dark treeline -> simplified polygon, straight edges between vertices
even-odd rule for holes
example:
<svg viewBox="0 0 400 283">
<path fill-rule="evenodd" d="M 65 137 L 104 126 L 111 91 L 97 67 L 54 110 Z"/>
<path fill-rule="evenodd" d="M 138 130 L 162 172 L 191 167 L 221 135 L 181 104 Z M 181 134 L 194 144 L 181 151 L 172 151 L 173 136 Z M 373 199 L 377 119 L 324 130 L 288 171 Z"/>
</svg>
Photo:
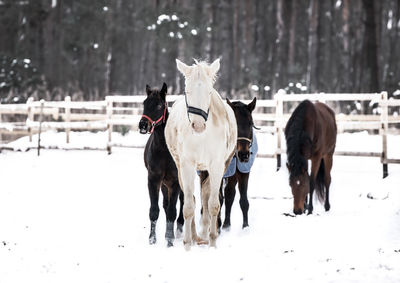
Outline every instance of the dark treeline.
<svg viewBox="0 0 400 283">
<path fill-rule="evenodd" d="M 293 93 L 310 92 L 375 92 L 386 90 L 391 95 L 400 85 L 400 0 L 230 0 L 147 0 L 0 0 L 0 92 L 3 102 L 23 101 L 31 94 L 44 99 L 62 99 L 66 95 L 72 95 L 74 100 L 81 99 L 89 100 L 100 99 L 109 94 L 143 94 L 146 84 L 160 87 L 164 80 L 170 87 L 170 93 L 180 93 L 184 83 L 176 68 L 175 57 L 192 64 L 194 58 L 211 61 L 221 57 L 221 67 L 216 89 L 229 97 L 259 93 L 259 97 L 269 97 L 281 88 Z"/>
</svg>

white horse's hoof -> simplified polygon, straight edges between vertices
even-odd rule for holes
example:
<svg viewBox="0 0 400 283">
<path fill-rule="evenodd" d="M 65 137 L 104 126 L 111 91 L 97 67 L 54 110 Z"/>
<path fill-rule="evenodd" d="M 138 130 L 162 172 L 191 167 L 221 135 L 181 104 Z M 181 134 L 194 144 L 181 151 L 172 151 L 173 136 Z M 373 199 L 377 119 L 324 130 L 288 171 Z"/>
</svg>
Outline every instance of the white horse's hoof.
<svg viewBox="0 0 400 283">
<path fill-rule="evenodd" d="M 199 238 L 198 236 L 199 240 L 203 241 L 207 241 L 209 233 L 205 232 L 205 234 L 203 231 L 201 234 L 200 232 L 200 236 Z"/>
<path fill-rule="evenodd" d="M 185 242 L 184 247 L 186 251 L 190 251 L 191 249 L 191 244 L 190 243 L 186 243 Z"/>
</svg>

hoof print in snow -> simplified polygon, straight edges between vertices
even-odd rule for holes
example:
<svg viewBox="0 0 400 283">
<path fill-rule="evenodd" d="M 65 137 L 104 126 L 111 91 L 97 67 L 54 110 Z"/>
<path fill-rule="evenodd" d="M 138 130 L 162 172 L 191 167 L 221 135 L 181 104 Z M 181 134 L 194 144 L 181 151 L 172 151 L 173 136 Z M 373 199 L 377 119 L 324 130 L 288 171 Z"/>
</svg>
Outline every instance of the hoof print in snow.
<svg viewBox="0 0 400 283">
<path fill-rule="evenodd" d="M 295 251 L 293 250 L 285 250 L 284 252 L 285 254 L 289 253 L 293 253 Z"/>
<path fill-rule="evenodd" d="M 367 196 L 367 198 L 371 199 L 375 199 L 374 196 L 370 193 L 368 193 Z"/>
<path fill-rule="evenodd" d="M 296 217 L 296 216 L 289 213 L 283 213 L 284 216 L 291 217 Z"/>
<path fill-rule="evenodd" d="M 367 198 L 369 199 L 378 200 L 384 200 L 389 198 L 389 194 L 388 193 L 384 194 L 374 194 L 370 192 L 370 193 L 367 194 Z"/>
</svg>

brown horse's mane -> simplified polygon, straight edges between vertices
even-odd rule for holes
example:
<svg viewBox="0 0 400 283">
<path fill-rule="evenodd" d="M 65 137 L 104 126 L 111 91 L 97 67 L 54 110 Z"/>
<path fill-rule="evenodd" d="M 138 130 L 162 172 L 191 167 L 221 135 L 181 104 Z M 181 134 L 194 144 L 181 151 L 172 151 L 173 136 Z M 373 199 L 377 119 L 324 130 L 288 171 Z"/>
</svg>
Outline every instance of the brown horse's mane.
<svg viewBox="0 0 400 283">
<path fill-rule="evenodd" d="M 311 140 L 308 134 L 304 129 L 304 118 L 306 111 L 308 107 L 314 107 L 313 103 L 308 100 L 305 100 L 300 103 L 291 116 L 286 126 L 285 130 L 285 134 L 287 146 L 287 156 L 288 164 L 290 168 L 290 179 L 300 176 L 305 169 L 306 173 L 308 169 L 308 162 L 302 153 L 302 147 L 306 144 L 311 144 Z"/>
</svg>

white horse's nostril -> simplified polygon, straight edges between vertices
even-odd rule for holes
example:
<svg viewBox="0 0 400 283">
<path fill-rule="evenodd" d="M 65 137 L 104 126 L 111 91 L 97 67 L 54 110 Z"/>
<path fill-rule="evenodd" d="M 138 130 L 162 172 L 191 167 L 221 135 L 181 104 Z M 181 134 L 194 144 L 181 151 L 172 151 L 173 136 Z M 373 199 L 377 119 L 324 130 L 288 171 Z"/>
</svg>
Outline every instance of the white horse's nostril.
<svg viewBox="0 0 400 283">
<path fill-rule="evenodd" d="M 205 129 L 206 125 L 205 123 L 201 123 L 201 122 L 196 121 L 191 123 L 192 127 L 196 133 L 202 133 Z"/>
</svg>

